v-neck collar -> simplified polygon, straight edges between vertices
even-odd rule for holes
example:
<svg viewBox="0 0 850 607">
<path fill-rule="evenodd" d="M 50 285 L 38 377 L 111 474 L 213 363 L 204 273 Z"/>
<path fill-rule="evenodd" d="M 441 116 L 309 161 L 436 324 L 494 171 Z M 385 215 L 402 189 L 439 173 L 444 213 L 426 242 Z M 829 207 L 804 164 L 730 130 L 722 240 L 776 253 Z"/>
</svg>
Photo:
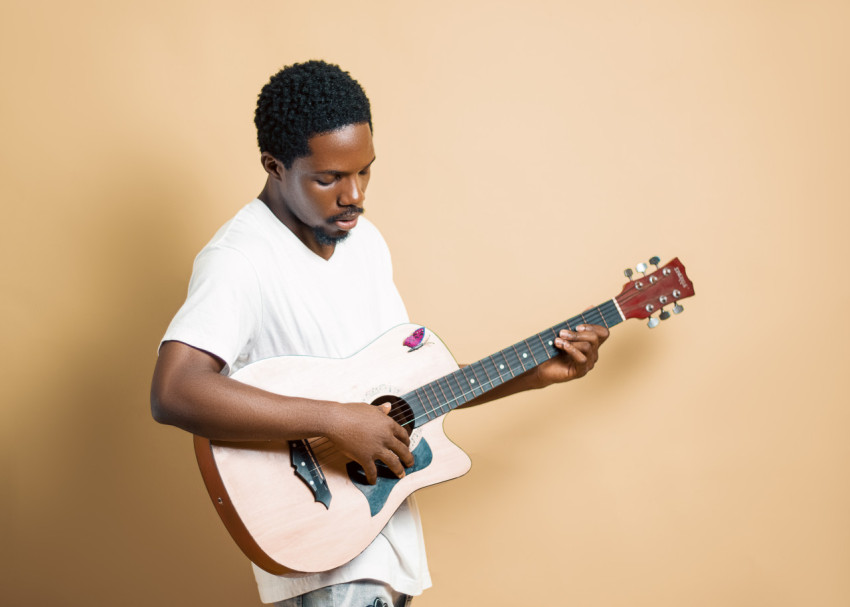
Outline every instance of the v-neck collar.
<svg viewBox="0 0 850 607">
<path fill-rule="evenodd" d="M 289 247 L 299 252 L 302 258 L 308 262 L 321 266 L 326 266 L 331 264 L 340 257 L 340 250 L 345 248 L 351 239 L 355 237 L 356 227 L 352 231 L 349 237 L 335 244 L 333 253 L 328 260 L 313 251 L 300 240 L 271 210 L 262 200 L 256 197 L 252 203 L 262 207 L 262 211 L 266 216 L 266 220 L 276 226 L 276 230 L 280 232 L 285 240 L 290 243 Z"/>
</svg>

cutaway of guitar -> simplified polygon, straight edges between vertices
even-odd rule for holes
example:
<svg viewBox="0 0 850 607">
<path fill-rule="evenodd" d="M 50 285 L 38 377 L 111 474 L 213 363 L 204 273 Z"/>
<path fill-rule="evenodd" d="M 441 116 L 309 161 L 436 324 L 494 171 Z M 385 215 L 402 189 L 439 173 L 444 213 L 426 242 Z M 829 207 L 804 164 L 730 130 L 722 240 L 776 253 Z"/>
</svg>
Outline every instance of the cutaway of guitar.
<svg viewBox="0 0 850 607">
<path fill-rule="evenodd" d="M 391 414 L 411 433 L 411 449 L 417 461 L 400 480 L 380 466 L 378 483 L 368 485 L 359 466 L 335 451 L 331 442 L 321 438 L 299 441 L 234 443 L 195 437 L 195 452 L 208 492 L 224 524 L 243 552 L 258 566 L 277 575 L 294 575 L 326 571 L 350 561 L 370 544 L 404 500 L 419 489 L 464 475 L 472 465 L 467 455 L 447 438 L 443 430 L 443 415 L 560 353 L 553 343 L 560 330 L 586 323 L 611 327 L 628 318 L 650 318 L 650 328 L 670 315 L 665 306 L 681 311 L 679 301 L 694 294 L 693 286 L 677 258 L 648 275 L 644 263 L 637 268 L 644 275 L 627 283 L 617 297 L 460 369 L 445 345 L 433 334 L 414 324 L 398 325 L 351 357 L 342 360 L 289 355 L 255 362 L 237 371 L 232 378 L 277 394 L 343 402 L 393 403 Z"/>
</svg>

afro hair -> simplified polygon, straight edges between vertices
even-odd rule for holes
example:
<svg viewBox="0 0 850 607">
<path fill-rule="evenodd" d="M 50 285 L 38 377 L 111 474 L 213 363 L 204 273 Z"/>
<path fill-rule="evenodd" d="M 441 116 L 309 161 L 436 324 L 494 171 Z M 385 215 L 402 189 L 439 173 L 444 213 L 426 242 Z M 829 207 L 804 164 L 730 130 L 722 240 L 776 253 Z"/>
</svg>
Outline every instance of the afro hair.
<svg viewBox="0 0 850 607">
<path fill-rule="evenodd" d="M 338 66 L 321 61 L 314 60 L 285 67 L 273 76 L 260 92 L 255 115 L 260 152 L 267 152 L 282 162 L 287 169 L 291 167 L 295 159 L 310 155 L 308 140 L 312 136 L 329 132 L 351 124 L 366 123 L 372 128 L 370 103 L 360 84 Z"/>
</svg>

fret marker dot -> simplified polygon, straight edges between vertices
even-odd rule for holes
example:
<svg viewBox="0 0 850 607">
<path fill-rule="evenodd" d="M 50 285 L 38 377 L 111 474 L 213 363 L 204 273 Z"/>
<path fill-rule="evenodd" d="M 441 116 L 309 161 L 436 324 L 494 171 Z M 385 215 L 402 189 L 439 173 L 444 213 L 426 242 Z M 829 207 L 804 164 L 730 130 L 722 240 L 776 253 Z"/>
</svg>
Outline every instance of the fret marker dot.
<svg viewBox="0 0 850 607">
<path fill-rule="evenodd" d="M 548 343 L 551 347 L 553 345 L 553 341 L 550 340 Z"/>
<path fill-rule="evenodd" d="M 475 379 L 472 379 L 471 378 L 470 383 L 474 384 L 475 383 Z"/>
<path fill-rule="evenodd" d="M 500 364 L 499 367 L 500 369 L 504 369 L 504 365 L 502 364 Z"/>
<path fill-rule="evenodd" d="M 527 353 L 523 353 L 523 358 L 527 358 L 528 354 L 527 356 Z"/>
</svg>

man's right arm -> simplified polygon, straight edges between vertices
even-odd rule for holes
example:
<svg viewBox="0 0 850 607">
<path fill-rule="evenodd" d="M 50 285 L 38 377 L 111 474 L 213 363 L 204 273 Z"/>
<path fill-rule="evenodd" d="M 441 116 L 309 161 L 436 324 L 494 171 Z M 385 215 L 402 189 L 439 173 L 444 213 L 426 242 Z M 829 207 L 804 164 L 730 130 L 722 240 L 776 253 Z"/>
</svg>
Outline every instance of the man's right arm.
<svg viewBox="0 0 850 607">
<path fill-rule="evenodd" d="M 409 439 L 406 431 L 387 415 L 390 406 L 377 407 L 364 403 L 341 403 L 278 395 L 237 381 L 222 375 L 223 362 L 211 354 L 177 341 L 167 341 L 161 346 L 153 377 L 151 392 L 151 409 L 155 420 L 210 439 L 240 441 L 295 440 L 322 436 L 330 439 L 338 449 L 363 467 L 370 482 L 374 483 L 377 476 L 375 461 L 379 459 L 401 478 L 404 466 L 413 466 L 413 457 L 408 449 Z"/>
</svg>

